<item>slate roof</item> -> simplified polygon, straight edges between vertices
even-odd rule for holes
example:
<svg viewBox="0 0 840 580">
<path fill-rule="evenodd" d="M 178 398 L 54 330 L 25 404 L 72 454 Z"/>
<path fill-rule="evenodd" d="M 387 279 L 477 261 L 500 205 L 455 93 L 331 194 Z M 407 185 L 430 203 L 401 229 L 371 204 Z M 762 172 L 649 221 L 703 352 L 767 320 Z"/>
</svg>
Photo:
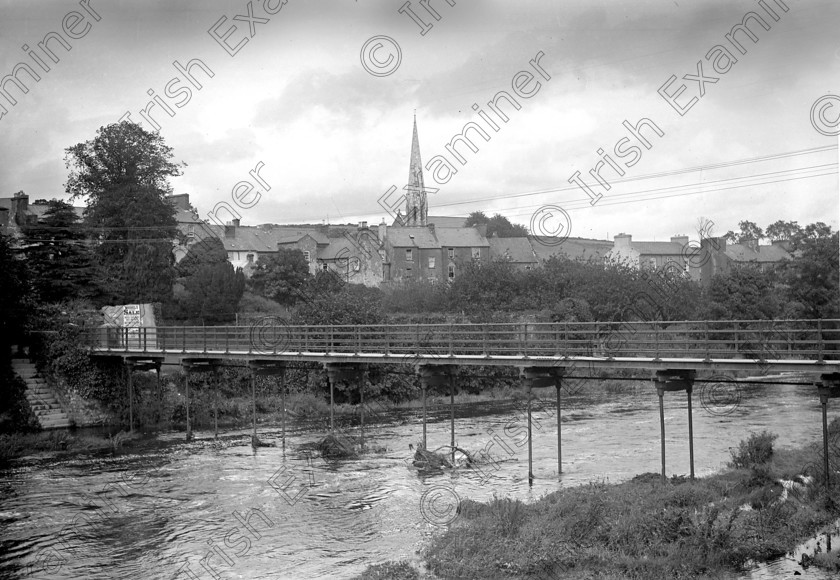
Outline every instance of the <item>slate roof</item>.
<svg viewBox="0 0 840 580">
<path fill-rule="evenodd" d="M 39 221 L 45 213 L 46 213 L 50 206 L 43 204 L 33 204 L 29 203 L 27 207 L 27 213 L 38 216 Z M 12 198 L 0 198 L 0 209 L 11 210 L 12 204 Z M 80 206 L 73 206 L 73 209 L 81 220 L 86 207 Z"/>
<path fill-rule="evenodd" d="M 180 224 L 190 224 L 201 223 L 201 221 L 196 214 L 192 211 L 178 208 L 176 212 L 175 217 L 176 221 Z"/>
<path fill-rule="evenodd" d="M 655 242 L 631 241 L 631 248 L 639 252 L 640 256 L 661 255 L 681 255 L 683 248 L 681 244 L 674 242 Z"/>
<path fill-rule="evenodd" d="M 601 259 L 613 248 L 613 241 L 569 237 L 560 244 L 558 238 L 542 236 L 527 236 L 539 260 L 547 259 L 554 255 L 564 255 L 571 260 L 580 259 L 586 260 L 590 258 Z"/>
<path fill-rule="evenodd" d="M 489 243 L 487 239 L 479 233 L 476 228 L 443 228 L 435 227 L 435 235 L 439 243 L 438 247 L 489 247 Z"/>
<path fill-rule="evenodd" d="M 427 223 L 433 224 L 438 228 L 458 228 L 463 227 L 467 217 L 434 216 L 427 216 Z"/>
<path fill-rule="evenodd" d="M 410 247 L 427 248 L 440 248 L 441 245 L 435 235 L 426 227 L 392 227 L 387 228 L 387 237 L 393 247 L 410 248 Z"/>
<path fill-rule="evenodd" d="M 515 263 L 535 263 L 539 262 L 530 243 L 526 237 L 512 238 L 488 238 L 490 249 L 490 257 L 505 257 Z"/>
<path fill-rule="evenodd" d="M 724 254 L 735 262 L 745 262 L 754 261 L 762 263 L 782 262 L 780 261 L 791 259 L 791 254 L 778 245 L 760 245 L 758 253 L 745 244 L 733 244 L 727 243 Z"/>
<path fill-rule="evenodd" d="M 278 244 L 293 244 L 310 234 L 306 232 L 288 232 L 275 230 L 267 231 L 257 226 L 237 226 L 234 238 L 226 237 L 223 226 L 213 225 L 206 225 L 195 233 L 206 235 L 216 235 L 222 242 L 226 251 L 276 252 Z"/>
</svg>

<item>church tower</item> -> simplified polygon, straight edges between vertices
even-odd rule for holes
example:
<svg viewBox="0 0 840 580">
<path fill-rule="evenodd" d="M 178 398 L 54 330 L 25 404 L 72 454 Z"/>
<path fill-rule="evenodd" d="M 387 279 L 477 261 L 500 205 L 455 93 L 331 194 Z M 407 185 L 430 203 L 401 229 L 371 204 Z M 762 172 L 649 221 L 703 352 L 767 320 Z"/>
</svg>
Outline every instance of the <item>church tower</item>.
<svg viewBox="0 0 840 580">
<path fill-rule="evenodd" d="M 415 114 L 414 121 L 409 176 L 406 197 L 406 214 L 404 220 L 404 226 L 426 226 L 428 215 L 427 193 L 424 185 L 417 127 Z"/>
</svg>

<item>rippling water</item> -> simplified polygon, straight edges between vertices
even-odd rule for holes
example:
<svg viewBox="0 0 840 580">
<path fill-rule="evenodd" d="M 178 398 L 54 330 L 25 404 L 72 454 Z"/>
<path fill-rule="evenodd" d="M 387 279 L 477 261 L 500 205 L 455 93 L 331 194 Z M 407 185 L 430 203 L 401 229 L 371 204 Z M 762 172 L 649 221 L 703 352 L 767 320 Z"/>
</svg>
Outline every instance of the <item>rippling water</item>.
<svg viewBox="0 0 840 580">
<path fill-rule="evenodd" d="M 310 424 L 292 423 L 283 448 L 278 429 L 260 429 L 260 438 L 278 444 L 252 452 L 248 431 L 228 432 L 215 443 L 211 433 L 197 431 L 198 441 L 182 443 L 182 432 L 164 435 L 173 441 L 164 451 L 113 456 L 78 456 L 69 460 L 23 460 L 0 474 L 0 578 L 213 578 L 350 578 L 372 563 L 395 559 L 415 559 L 427 539 L 457 515 L 453 509 L 459 498 L 486 499 L 496 494 L 531 501 L 551 491 L 595 480 L 621 481 L 636 474 L 660 470 L 658 400 L 648 382 L 620 394 L 582 393 L 564 398 L 562 411 L 563 475 L 557 475 L 557 422 L 553 403 L 534 412 L 534 484 L 529 488 L 524 414 L 509 403 L 465 405 L 456 407 L 456 445 L 471 452 L 485 447 L 496 462 L 481 472 L 466 470 L 424 476 L 411 466 L 410 446 L 421 439 L 419 413 L 392 413 L 387 422 L 366 429 L 367 451 L 355 460 L 325 461 L 310 449 L 325 434 Z M 821 438 L 821 414 L 814 386 L 755 385 L 743 387 L 737 409 L 710 407 L 711 412 L 694 400 L 695 465 L 698 476 L 716 471 L 729 460 L 729 448 L 753 431 L 767 429 L 779 434 L 776 446 L 798 446 Z M 665 402 L 667 467 L 669 473 L 689 473 L 685 393 L 666 393 Z M 430 450 L 449 443 L 448 408 L 437 408 L 427 429 Z M 782 560 L 747 577 L 775 578 L 799 568 Z M 824 578 L 811 570 L 804 572 L 806 578 Z M 359 427 L 348 423 L 342 427 L 355 434 Z"/>
</svg>

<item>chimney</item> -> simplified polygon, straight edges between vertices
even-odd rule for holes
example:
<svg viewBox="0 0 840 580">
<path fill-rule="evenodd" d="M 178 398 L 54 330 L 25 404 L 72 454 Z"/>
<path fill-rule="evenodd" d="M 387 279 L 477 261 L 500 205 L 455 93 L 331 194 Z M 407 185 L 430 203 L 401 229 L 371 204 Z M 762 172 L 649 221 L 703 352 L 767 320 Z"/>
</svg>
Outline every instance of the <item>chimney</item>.
<svg viewBox="0 0 840 580">
<path fill-rule="evenodd" d="M 614 237 L 614 247 L 619 248 L 631 248 L 632 237 L 630 234 L 620 233 Z"/>
<path fill-rule="evenodd" d="M 11 202 L 11 210 L 9 220 L 20 225 L 26 225 L 26 219 L 25 217 L 28 210 L 28 196 L 22 191 L 15 193 Z"/>
<path fill-rule="evenodd" d="M 237 228 L 240 227 L 240 219 L 238 218 L 236 218 L 232 220 L 232 225 Z"/>
<path fill-rule="evenodd" d="M 232 239 L 236 237 L 236 223 L 229 223 L 225 225 L 225 233 L 224 231 L 225 238 Z M 238 219 L 233 221 L 238 222 Z"/>
<path fill-rule="evenodd" d="M 378 235 L 380 243 L 384 243 L 387 235 L 387 226 L 383 218 L 382 222 L 378 226 Z"/>
<path fill-rule="evenodd" d="M 429 223 L 427 226 L 430 231 L 434 236 L 435 233 L 435 224 L 433 223 Z"/>
<path fill-rule="evenodd" d="M 689 237 L 686 235 L 679 235 L 677 236 L 672 236 L 671 238 L 671 242 L 674 243 L 678 244 L 684 247 L 688 245 L 689 241 Z"/>
<path fill-rule="evenodd" d="M 363 230 L 368 229 L 368 225 L 367 221 L 361 221 L 358 226 L 358 230 Z"/>
</svg>

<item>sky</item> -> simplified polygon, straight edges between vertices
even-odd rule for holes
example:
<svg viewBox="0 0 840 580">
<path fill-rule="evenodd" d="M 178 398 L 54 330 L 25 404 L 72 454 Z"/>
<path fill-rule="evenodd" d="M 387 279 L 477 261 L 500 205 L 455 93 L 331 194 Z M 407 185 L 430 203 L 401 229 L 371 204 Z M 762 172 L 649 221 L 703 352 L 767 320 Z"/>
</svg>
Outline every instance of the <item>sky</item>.
<svg viewBox="0 0 840 580">
<path fill-rule="evenodd" d="M 24 190 L 31 199 L 67 198 L 65 148 L 95 138 L 97 129 L 125 117 L 161 135 L 185 168 L 171 183 L 174 193 L 188 193 L 201 218 L 231 219 L 223 204 L 236 210 L 242 224 L 390 222 L 408 176 L 413 121 L 416 117 L 431 215 L 467 216 L 470 212 L 500 213 L 538 233 L 609 239 L 623 231 L 638 240 L 664 240 L 683 233 L 695 238 L 700 217 L 714 221 L 712 233 L 723 234 L 746 218 L 763 227 L 782 218 L 805 224 L 822 221 L 838 229 L 838 118 L 840 114 L 840 4 L 835 0 L 638 0 L 631 2 L 612 0 L 457 0 L 406 1 L 354 0 L 144 0 L 0 1 L 0 76 L 16 73 L 28 93 L 0 79 L 0 198 Z M 747 22 L 757 41 L 737 32 L 734 44 L 725 37 L 751 11 L 763 18 L 767 31 L 754 19 Z M 245 180 L 256 188 L 234 201 L 233 192 Z M 35 82 L 18 63 L 28 65 L 41 79 Z M 471 122 L 466 135 L 477 150 L 457 138 Z M 604 186 L 589 173 L 599 164 Z M 590 192 L 570 181 L 576 175 Z M 193 61 L 188 74 L 176 69 Z M 638 126 L 643 143 L 630 132 Z"/>
</svg>

